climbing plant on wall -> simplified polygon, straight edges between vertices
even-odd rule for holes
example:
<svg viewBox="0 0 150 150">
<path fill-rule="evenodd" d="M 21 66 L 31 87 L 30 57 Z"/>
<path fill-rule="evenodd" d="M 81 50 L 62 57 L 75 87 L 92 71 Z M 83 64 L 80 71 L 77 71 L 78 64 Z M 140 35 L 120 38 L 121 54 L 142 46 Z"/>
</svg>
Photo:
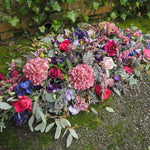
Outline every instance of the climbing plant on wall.
<svg viewBox="0 0 150 150">
<path fill-rule="evenodd" d="M 3 7 L 7 10 L 8 14 L 10 15 L 9 22 L 13 27 L 18 27 L 20 23 L 20 18 L 26 17 L 26 15 L 30 15 L 32 19 L 29 24 L 32 25 L 32 24 L 36 24 L 38 25 L 41 32 L 44 32 L 46 28 L 43 25 L 44 21 L 48 20 L 49 16 L 54 14 L 54 12 L 62 12 L 62 3 L 66 3 L 68 7 L 70 3 L 72 5 L 77 1 L 75 0 L 26 0 L 2 0 Z M 128 17 L 139 16 L 146 16 L 150 18 L 150 2 L 147 0 L 118 0 L 120 1 L 114 0 L 94 0 L 88 1 L 90 0 L 84 0 L 84 4 L 91 7 L 92 9 L 96 11 L 100 6 L 104 5 L 106 6 L 111 5 L 113 9 L 108 16 L 107 20 L 114 20 L 120 18 L 124 20 Z M 82 16 L 85 21 L 88 21 L 89 17 L 86 15 L 78 14 L 75 10 L 65 11 L 61 18 L 60 19 L 56 19 L 50 20 L 51 22 L 51 26 L 56 32 L 64 23 L 64 21 L 69 19 L 74 23 L 76 22 L 77 18 L 77 17 Z M 16 9 L 21 15 L 21 17 L 17 16 L 10 12 L 12 11 L 11 7 L 14 2 L 16 3 Z"/>
</svg>

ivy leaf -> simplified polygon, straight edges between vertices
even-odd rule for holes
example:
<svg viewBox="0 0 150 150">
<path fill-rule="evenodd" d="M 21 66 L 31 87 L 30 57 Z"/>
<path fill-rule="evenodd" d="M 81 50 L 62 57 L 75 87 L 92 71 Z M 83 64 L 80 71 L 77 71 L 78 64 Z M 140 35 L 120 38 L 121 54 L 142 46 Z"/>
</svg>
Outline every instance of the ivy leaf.
<svg viewBox="0 0 150 150">
<path fill-rule="evenodd" d="M 11 108 L 12 106 L 5 102 L 0 102 L 0 109 L 7 110 Z"/>
<path fill-rule="evenodd" d="M 51 25 L 54 30 L 57 31 L 58 31 L 58 30 L 62 25 L 62 23 L 56 20 L 53 20 L 53 21 L 52 25 Z"/>
<path fill-rule="evenodd" d="M 70 128 L 69 129 L 69 130 L 71 134 L 74 138 L 78 139 L 78 135 L 76 133 L 74 129 Z"/>
<path fill-rule="evenodd" d="M 137 1 L 136 0 L 136 5 L 139 10 L 139 5 L 141 4 Z"/>
<path fill-rule="evenodd" d="M 15 17 L 11 17 L 9 18 L 9 22 L 13 27 L 17 27 L 19 24 L 19 20 L 17 16 L 13 16 Z"/>
<path fill-rule="evenodd" d="M 106 109 L 107 111 L 112 113 L 116 111 L 112 110 L 114 109 L 110 107 L 106 107 Z"/>
<path fill-rule="evenodd" d="M 126 16 L 127 16 L 124 12 L 121 16 L 122 19 L 125 20 L 126 20 Z"/>
<path fill-rule="evenodd" d="M 114 12 L 111 12 L 110 16 L 113 20 L 114 19 L 117 17 L 117 13 L 113 11 Z"/>
<path fill-rule="evenodd" d="M 74 4 L 75 0 L 66 0 L 66 2 L 70 4 Z"/>
<path fill-rule="evenodd" d="M 53 6 L 52 4 L 53 10 L 61 11 L 61 6 L 59 5 L 57 1 L 56 0 Z"/>
<path fill-rule="evenodd" d="M 71 19 L 74 24 L 76 22 L 77 14 L 73 9 L 72 11 L 68 12 L 67 13 L 67 17 Z"/>
<path fill-rule="evenodd" d="M 92 8 L 95 10 L 97 10 L 100 4 L 98 2 L 94 1 L 92 3 Z"/>
<path fill-rule="evenodd" d="M 71 134 L 72 133 L 70 133 L 67 138 L 67 149 L 69 147 L 72 142 L 73 138 Z"/>
<path fill-rule="evenodd" d="M 47 133 L 55 124 L 55 122 L 51 123 L 46 127 L 46 128 L 45 132 Z"/>
<path fill-rule="evenodd" d="M 44 33 L 46 29 L 46 28 L 43 24 L 43 26 L 38 27 L 41 33 Z"/>
</svg>

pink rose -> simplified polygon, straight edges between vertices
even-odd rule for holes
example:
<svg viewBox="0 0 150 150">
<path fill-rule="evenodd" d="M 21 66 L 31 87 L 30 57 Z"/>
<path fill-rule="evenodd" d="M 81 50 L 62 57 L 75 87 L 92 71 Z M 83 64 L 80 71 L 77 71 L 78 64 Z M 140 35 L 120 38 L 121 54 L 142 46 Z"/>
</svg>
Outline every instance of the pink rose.
<svg viewBox="0 0 150 150">
<path fill-rule="evenodd" d="M 124 66 L 123 69 L 124 69 L 126 73 L 131 74 L 133 70 L 132 68 L 128 66 Z"/>
<path fill-rule="evenodd" d="M 59 78 L 63 75 L 62 74 L 60 69 L 53 66 L 49 71 L 49 76 L 52 78 Z"/>
<path fill-rule="evenodd" d="M 114 63 L 112 58 L 110 57 L 104 57 L 102 64 L 105 68 L 106 69 L 111 70 L 109 69 L 113 69 L 114 66 L 116 66 Z"/>
<path fill-rule="evenodd" d="M 13 77 L 17 76 L 19 73 L 17 70 L 15 70 L 11 72 L 10 76 Z"/>
<path fill-rule="evenodd" d="M 111 91 L 109 89 L 108 90 L 106 86 L 104 89 L 105 90 L 103 96 L 102 93 L 100 85 L 97 85 L 94 87 L 95 89 L 96 94 L 100 96 L 100 98 L 105 100 L 108 99 L 108 98 L 111 93 Z"/>
<path fill-rule="evenodd" d="M 18 96 L 19 100 L 14 102 L 12 102 L 12 104 L 14 107 L 16 111 L 17 112 L 21 113 L 22 112 L 25 110 L 32 111 L 32 102 L 30 98 L 26 96 Z"/>
<path fill-rule="evenodd" d="M 70 42 L 68 40 L 64 40 L 61 44 L 60 42 L 59 49 L 64 51 L 65 52 L 69 52 L 69 48 Z"/>
<path fill-rule="evenodd" d="M 134 36 L 138 37 L 142 36 L 141 35 L 140 31 L 137 31 L 133 33 Z"/>
<path fill-rule="evenodd" d="M 149 58 L 150 60 L 150 49 L 144 49 L 143 55 L 144 53 L 145 58 Z"/>
</svg>

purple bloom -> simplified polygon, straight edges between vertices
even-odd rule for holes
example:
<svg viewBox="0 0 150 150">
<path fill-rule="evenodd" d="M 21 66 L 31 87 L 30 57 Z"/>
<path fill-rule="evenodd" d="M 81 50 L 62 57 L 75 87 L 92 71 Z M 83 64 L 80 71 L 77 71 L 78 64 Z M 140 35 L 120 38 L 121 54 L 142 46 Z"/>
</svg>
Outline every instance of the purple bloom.
<svg viewBox="0 0 150 150">
<path fill-rule="evenodd" d="M 127 36 L 129 39 L 133 39 L 132 38 L 131 34 L 127 34 Z"/>
<path fill-rule="evenodd" d="M 68 108 L 72 115 L 75 115 L 79 113 L 79 110 L 74 107 L 71 106 L 71 104 Z"/>
<path fill-rule="evenodd" d="M 74 99 L 74 95 L 72 91 L 70 90 L 66 90 L 65 93 L 67 100 L 70 101 L 72 99 Z"/>
<path fill-rule="evenodd" d="M 12 89 L 16 92 L 16 94 L 21 96 L 26 94 L 30 94 L 32 90 L 34 87 L 32 84 L 32 81 L 28 80 L 24 82 L 22 81 L 16 86 Z"/>
<path fill-rule="evenodd" d="M 134 56 L 136 53 L 137 52 L 133 51 L 127 56 Z"/>
<path fill-rule="evenodd" d="M 146 49 L 150 49 L 150 42 L 146 41 L 147 45 L 146 44 Z"/>
<path fill-rule="evenodd" d="M 49 85 L 46 90 L 49 94 L 50 93 L 54 91 L 54 90 L 58 90 L 62 88 L 60 84 L 56 84 L 52 85 Z"/>
<path fill-rule="evenodd" d="M 72 38 L 70 37 L 68 37 L 68 40 L 71 44 L 72 42 Z"/>
<path fill-rule="evenodd" d="M 116 82 L 120 82 L 121 80 L 121 79 L 120 75 L 116 75 L 115 74 L 114 79 Z"/>
<path fill-rule="evenodd" d="M 78 27 L 74 30 L 76 30 L 75 35 L 79 36 L 78 37 L 78 39 L 84 39 L 82 38 L 87 37 L 88 33 L 87 35 L 87 31 L 83 30 L 79 30 Z"/>
<path fill-rule="evenodd" d="M 23 111 L 21 114 L 20 112 L 18 116 L 18 113 L 15 114 L 13 119 L 19 124 L 25 123 L 24 122 L 27 118 L 28 111 L 27 110 Z M 20 115 L 20 116 L 19 117 L 19 115 Z"/>
<path fill-rule="evenodd" d="M 61 59 L 59 59 L 59 63 L 61 63 L 62 64 L 65 60 L 65 58 L 62 54 Z"/>
<path fill-rule="evenodd" d="M 53 64 L 57 64 L 57 60 L 56 57 L 51 57 L 51 61 Z"/>
</svg>

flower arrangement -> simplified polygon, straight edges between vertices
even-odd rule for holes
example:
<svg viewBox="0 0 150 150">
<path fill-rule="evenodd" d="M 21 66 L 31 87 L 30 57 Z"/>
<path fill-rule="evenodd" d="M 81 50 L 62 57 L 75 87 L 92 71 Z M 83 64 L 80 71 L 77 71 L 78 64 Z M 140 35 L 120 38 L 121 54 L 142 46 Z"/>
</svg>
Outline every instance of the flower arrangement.
<svg viewBox="0 0 150 150">
<path fill-rule="evenodd" d="M 37 42 L 37 49 L 36 51 L 24 56 L 27 60 L 26 62 L 19 60 L 12 60 L 7 78 L 0 73 L 0 110 L 1 114 L 0 121 L 1 122 L 0 126 L 1 132 L 5 126 L 4 122 L 7 117 L 5 116 L 11 114 L 14 121 L 19 125 L 23 124 L 27 120 L 31 131 L 48 132 L 51 128 L 55 126 L 56 130 L 54 138 L 59 139 L 62 129 L 66 128 L 65 134 L 68 130 L 69 132 L 67 139 L 67 147 L 71 144 L 73 137 L 78 138 L 77 132 L 71 127 L 71 123 L 66 119 L 70 115 L 76 115 L 81 111 L 86 111 L 90 106 L 90 104 L 105 100 L 107 100 L 112 91 L 119 95 L 126 94 L 127 85 L 131 86 L 138 83 L 138 78 L 142 69 L 141 64 L 144 62 L 146 70 L 150 67 L 149 63 L 150 57 L 150 43 L 149 36 L 145 35 L 140 31 L 135 28 L 129 29 L 121 30 L 112 23 L 108 22 L 104 22 L 91 25 L 87 24 L 83 27 L 79 27 L 71 30 L 65 29 L 63 34 L 58 35 L 54 34 L 48 35 Z"/>
</svg>

